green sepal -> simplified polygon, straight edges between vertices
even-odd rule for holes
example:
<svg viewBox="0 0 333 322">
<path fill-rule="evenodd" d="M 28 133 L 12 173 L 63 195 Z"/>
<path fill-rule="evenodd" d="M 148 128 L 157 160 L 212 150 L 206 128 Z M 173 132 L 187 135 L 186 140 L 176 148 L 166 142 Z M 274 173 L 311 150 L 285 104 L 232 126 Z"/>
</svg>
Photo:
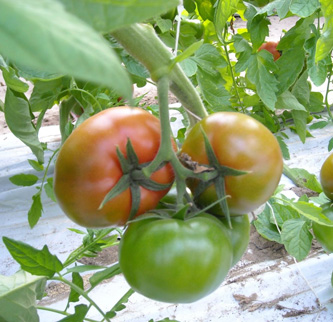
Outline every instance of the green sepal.
<svg viewBox="0 0 333 322">
<path fill-rule="evenodd" d="M 100 205 L 98 209 L 98 210 L 102 209 L 107 202 L 120 194 L 130 187 L 130 175 L 128 174 L 124 174 L 117 183 L 106 195 Z"/>
<path fill-rule="evenodd" d="M 128 137 L 126 147 L 127 156 L 127 159 L 130 165 L 135 168 L 139 166 L 139 160 L 131 142 L 131 141 Z"/>
<path fill-rule="evenodd" d="M 145 188 L 146 189 L 153 191 L 159 191 L 164 190 L 168 188 L 172 185 L 172 183 L 168 184 L 162 184 L 152 180 L 153 179 L 148 178 L 143 174 L 142 170 L 133 170 L 133 172 L 131 174 L 131 179 L 136 182 L 141 186 Z"/>
<path fill-rule="evenodd" d="M 131 168 L 131 166 L 129 162 L 125 157 L 123 153 L 121 151 L 117 145 L 116 150 L 117 156 L 120 163 L 121 168 L 123 173 L 126 174 L 128 174 L 130 172 Z"/>
</svg>

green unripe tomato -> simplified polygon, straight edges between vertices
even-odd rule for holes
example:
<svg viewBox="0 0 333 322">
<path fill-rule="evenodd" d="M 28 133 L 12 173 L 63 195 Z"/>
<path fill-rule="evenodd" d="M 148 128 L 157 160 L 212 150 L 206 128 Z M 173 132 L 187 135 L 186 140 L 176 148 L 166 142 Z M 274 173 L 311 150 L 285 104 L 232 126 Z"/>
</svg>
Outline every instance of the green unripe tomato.
<svg viewBox="0 0 333 322">
<path fill-rule="evenodd" d="M 250 223 L 248 215 L 242 215 L 240 216 L 232 216 L 231 219 L 232 229 L 229 228 L 228 222 L 225 217 L 221 218 L 222 223 L 224 224 L 228 232 L 231 241 L 233 252 L 233 258 L 232 267 L 241 259 L 247 248 L 249 243 L 250 237 Z"/>
<path fill-rule="evenodd" d="M 186 220 L 174 219 L 164 219 L 152 218 L 131 223 L 122 237 L 119 248 L 119 264 L 125 278 L 130 286 L 137 292 L 154 300 L 173 303 L 190 303 L 200 299 L 214 291 L 222 282 L 226 276 L 231 266 L 233 253 L 231 244 L 228 234 L 221 223 L 210 215 L 204 214 Z"/>
<path fill-rule="evenodd" d="M 328 253 L 332 253 L 333 251 L 333 227 L 325 226 L 326 225 L 321 225 L 315 222 L 313 222 L 312 226 L 314 234 L 319 243 L 321 244 L 324 250 Z M 326 204 L 323 208 L 323 214 L 328 218 L 333 221 L 333 209 L 332 204 Z"/>
<path fill-rule="evenodd" d="M 329 199 L 333 200 L 333 153 L 331 153 L 324 162 L 321 168 L 320 175 L 320 180 L 323 190 L 325 194 Z"/>
</svg>

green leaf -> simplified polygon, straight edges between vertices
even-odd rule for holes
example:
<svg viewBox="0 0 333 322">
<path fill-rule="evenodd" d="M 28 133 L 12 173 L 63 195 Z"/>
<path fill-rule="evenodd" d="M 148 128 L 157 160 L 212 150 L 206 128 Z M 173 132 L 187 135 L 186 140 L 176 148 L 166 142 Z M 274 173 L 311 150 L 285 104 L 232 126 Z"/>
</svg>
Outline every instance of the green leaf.
<svg viewBox="0 0 333 322">
<path fill-rule="evenodd" d="M 276 225 L 271 223 L 271 215 L 272 217 L 271 211 L 268 205 L 266 205 L 262 213 L 259 214 L 256 220 L 252 221 L 258 233 L 264 238 L 268 240 L 273 241 L 280 243 L 281 243 L 281 238 L 276 226 Z"/>
<path fill-rule="evenodd" d="M 32 274 L 40 276 L 45 276 L 52 277 L 56 272 L 60 272 L 63 268 L 62 264 L 56 256 L 51 254 L 46 244 L 41 251 L 25 243 L 18 241 L 12 239 L 7 237 L 2 237 L 3 241 L 8 250 L 13 258 L 19 263 L 24 270 Z"/>
<path fill-rule="evenodd" d="M 284 222 L 282 228 L 281 239 L 288 253 L 294 257 L 299 261 L 303 260 L 308 254 L 311 248 L 311 243 L 313 237 L 308 228 L 307 222 L 303 220 L 297 219 L 291 219 Z"/>
<path fill-rule="evenodd" d="M 0 275 L 0 321 L 31 322 L 38 322 L 39 319 L 36 307 L 36 300 L 42 298 L 46 282 L 46 277 L 34 276 L 22 270 L 21 270 L 10 276 L 6 276 Z"/>
<path fill-rule="evenodd" d="M 43 171 L 44 169 L 44 168 L 43 164 L 40 163 L 34 160 L 30 159 L 28 159 L 28 161 L 32 168 L 37 171 Z"/>
<path fill-rule="evenodd" d="M 106 313 L 106 316 L 111 319 L 116 316 L 116 313 L 126 308 L 127 307 L 123 304 L 128 302 L 130 296 L 135 293 L 135 291 L 131 289 L 128 289 L 130 290 L 126 292 L 125 295 L 120 298 L 120 299 L 114 306 L 111 310 Z"/>
<path fill-rule="evenodd" d="M 276 137 L 280 146 L 282 153 L 284 159 L 286 160 L 290 160 L 290 155 L 289 150 L 287 145 L 281 136 L 278 136 Z"/>
<path fill-rule="evenodd" d="M 1 71 L 2 69 L 2 75 L 6 83 L 7 87 L 8 87 L 13 90 L 22 93 L 28 91 L 29 87 L 30 86 L 26 83 L 20 80 L 16 74 L 16 70 L 9 66 L 6 67 L 8 68 L 1 68 L 1 65 L 0 66 Z M 1 59 L 0 61 L 0 65 L 1 63 Z"/>
<path fill-rule="evenodd" d="M 295 126 L 296 131 L 302 142 L 305 143 L 307 132 L 307 127 L 306 129 L 308 113 L 303 111 L 293 110 L 291 111 Z"/>
<path fill-rule="evenodd" d="M 195 75 L 197 73 L 198 67 L 196 63 L 192 58 L 189 58 L 185 60 L 180 62 L 180 66 L 181 66 L 187 77 L 191 77 Z"/>
<path fill-rule="evenodd" d="M 84 284 L 83 280 L 81 276 L 78 272 L 73 272 L 72 275 L 72 283 L 74 284 L 83 290 L 84 288 Z M 80 294 L 75 291 L 76 290 L 71 289 L 68 299 L 68 302 L 78 302 L 80 297 Z"/>
<path fill-rule="evenodd" d="M 328 146 L 328 151 L 330 152 L 333 148 L 333 139 L 332 137 L 329 141 Z"/>
<path fill-rule="evenodd" d="M 225 0 L 219 0 L 218 3 L 217 7 L 215 10 L 214 24 L 216 32 L 218 36 L 223 34 L 226 24 L 228 20 L 233 14 L 237 12 L 237 7 L 239 0 L 231 0 L 227 1 Z"/>
<path fill-rule="evenodd" d="M 301 183 L 301 186 L 305 187 L 315 192 L 320 193 L 322 192 L 322 188 L 321 185 L 317 179 L 316 175 L 310 173 L 306 170 L 301 168 L 289 168 L 290 171 L 297 180 L 297 181 Z"/>
<path fill-rule="evenodd" d="M 46 194 L 52 201 L 57 202 L 54 192 L 53 185 L 53 177 L 49 177 L 51 178 L 48 178 L 46 184 L 44 184 L 44 189 L 46 193 Z"/>
<path fill-rule="evenodd" d="M 74 14 L 100 32 L 105 33 L 130 25 L 137 22 L 141 22 L 145 20 L 162 14 L 175 7 L 179 4 L 179 0 L 115 0 L 111 1 L 81 0 L 60 0 L 65 6 L 66 10 Z"/>
<path fill-rule="evenodd" d="M 156 26 L 159 28 L 162 33 L 164 33 L 172 29 L 172 21 L 168 19 L 164 19 L 159 16 L 158 15 L 155 19 Z"/>
<path fill-rule="evenodd" d="M 265 6 L 259 10 L 258 14 L 262 14 L 267 13 L 269 17 L 270 16 L 274 15 L 277 13 L 278 15 L 281 19 L 286 17 L 289 11 L 290 3 L 293 0 L 274 0 L 276 1 L 272 1 Z"/>
<path fill-rule="evenodd" d="M 15 1 L 5 0 L 0 0 L 0 42 L 1 46 L 0 53 L 9 58 L 12 62 L 26 66 L 32 69 L 70 75 L 77 78 L 93 82 L 113 88 L 124 97 L 131 98 L 132 91 L 130 78 L 121 65 L 120 61 L 104 38 L 81 20 L 68 12 L 64 8 L 58 1 L 46 0 L 19 0 Z M 19 24 L 12 23 L 19 20 Z"/>
<path fill-rule="evenodd" d="M 87 312 L 88 314 L 89 308 L 87 305 L 83 304 L 78 304 L 80 305 L 76 305 L 74 309 L 75 311 L 75 313 L 68 316 L 58 321 L 59 322 L 83 322 L 85 319 Z"/>
<path fill-rule="evenodd" d="M 315 61 L 318 62 L 323 59 L 327 57 L 329 55 L 333 48 L 333 8 L 332 1 L 330 0 L 320 0 L 321 5 L 321 9 L 325 18 L 325 23 L 320 37 L 316 45 L 316 50 Z"/>
<path fill-rule="evenodd" d="M 279 226 L 280 227 L 284 226 L 283 225 L 287 220 L 300 218 L 300 216 L 298 212 L 293 208 L 291 206 L 278 203 L 273 203 L 272 206 L 274 213 L 275 218 Z M 270 218 L 272 219 L 270 220 L 272 224 L 275 224 L 274 218 Z M 273 213 L 272 216 L 273 217 Z"/>
<path fill-rule="evenodd" d="M 43 110 L 50 109 L 55 103 L 62 89 L 63 85 L 63 78 L 59 78 L 48 81 L 35 81 L 33 90 L 31 96 L 29 100 L 31 108 L 33 112 L 38 112 Z"/>
<path fill-rule="evenodd" d="M 261 99 L 264 103 L 269 109 L 274 110 L 277 99 L 276 95 L 278 82 L 275 77 L 271 70 L 275 71 L 276 67 L 274 63 L 272 55 L 268 51 L 262 50 L 256 54 L 251 56 L 248 69 L 247 76 L 250 82 L 257 87 L 257 93 Z"/>
<path fill-rule="evenodd" d="M 322 214 L 322 210 L 321 208 L 307 202 L 301 201 L 297 201 L 299 202 L 293 202 L 289 203 L 291 207 L 295 209 L 297 211 L 303 216 L 319 224 L 331 227 L 333 227 L 333 221 L 329 220 L 326 216 Z"/>
<path fill-rule="evenodd" d="M 230 96 L 229 92 L 224 87 L 225 82 L 219 73 L 214 75 L 199 67 L 197 71 L 196 77 L 204 98 L 209 104 L 216 109 L 219 108 L 231 105 L 229 100 Z"/>
<path fill-rule="evenodd" d="M 277 101 L 275 107 L 276 109 L 297 110 L 306 111 L 306 109 L 296 98 L 291 92 L 287 90 L 287 91 L 284 92 L 277 97 Z"/>
<path fill-rule="evenodd" d="M 173 59 L 173 65 L 182 61 L 183 61 L 193 55 L 203 44 L 203 40 L 201 40 L 199 41 L 192 44 L 192 45 L 185 49 L 185 51 L 184 51 Z"/>
<path fill-rule="evenodd" d="M 29 147 L 36 156 L 39 163 L 44 163 L 44 154 L 43 150 L 42 145 L 38 138 L 38 134 L 32 122 L 31 114 L 29 105 L 25 97 L 18 93 L 14 92 L 7 88 L 4 107 L 6 123 L 13 134 Z"/>
<path fill-rule="evenodd" d="M 316 122 L 312 124 L 311 125 L 309 128 L 311 130 L 317 129 L 321 129 L 325 127 L 329 124 L 331 123 L 327 121 L 319 121 L 317 122 Z"/>
<path fill-rule="evenodd" d="M 268 26 L 270 22 L 265 15 L 255 15 L 253 18 L 248 21 L 247 26 L 251 36 L 251 40 L 253 45 L 253 50 L 257 50 L 260 46 L 265 40 L 265 39 L 269 34 L 269 30 Z"/>
<path fill-rule="evenodd" d="M 35 184 L 38 180 L 38 177 L 34 175 L 30 174 L 20 174 L 10 177 L 9 180 L 14 184 L 20 186 L 31 186 Z"/>
<path fill-rule="evenodd" d="M 292 0 L 290 6 L 290 11 L 294 14 L 304 18 L 309 16 L 313 14 L 319 7 L 320 9 L 320 2 L 317 0 Z"/>
<path fill-rule="evenodd" d="M 102 271 L 96 272 L 95 274 L 90 277 L 89 281 L 92 287 L 94 287 L 100 283 L 104 280 L 108 279 L 116 275 L 121 273 L 120 267 L 118 263 L 113 265 L 112 266 L 107 268 Z"/>
<path fill-rule="evenodd" d="M 222 68 L 227 66 L 227 63 L 223 56 L 220 53 L 217 48 L 210 44 L 204 44 L 195 52 L 195 56 L 193 58 L 200 68 L 206 72 L 212 75 L 215 75 L 219 74 L 218 69 Z"/>
<path fill-rule="evenodd" d="M 33 201 L 32 204 L 28 212 L 28 221 L 31 228 L 32 228 L 37 224 L 39 220 L 42 215 L 43 210 L 43 206 L 41 200 L 41 193 L 40 191 L 31 197 Z"/>
<path fill-rule="evenodd" d="M 68 269 L 67 268 L 67 273 L 71 272 L 75 272 L 80 273 L 93 270 L 99 270 L 104 269 L 106 268 L 102 266 L 92 265 L 78 265 L 80 266 L 75 266 Z"/>
</svg>

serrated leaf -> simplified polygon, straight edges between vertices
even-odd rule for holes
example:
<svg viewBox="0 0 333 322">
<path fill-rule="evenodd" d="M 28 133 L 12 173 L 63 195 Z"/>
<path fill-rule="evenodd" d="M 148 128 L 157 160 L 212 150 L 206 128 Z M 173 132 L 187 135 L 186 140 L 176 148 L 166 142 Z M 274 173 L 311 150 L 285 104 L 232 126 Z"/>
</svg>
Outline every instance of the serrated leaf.
<svg viewBox="0 0 333 322">
<path fill-rule="evenodd" d="M 290 155 L 289 150 L 287 145 L 281 136 L 278 136 L 276 137 L 281 149 L 283 157 L 286 160 L 290 160 Z"/>
<path fill-rule="evenodd" d="M 38 177 L 34 175 L 30 174 L 22 174 L 24 173 L 16 175 L 15 175 L 9 178 L 10 181 L 14 184 L 18 186 L 31 186 L 35 184 L 38 181 Z"/>
<path fill-rule="evenodd" d="M 276 225 L 271 223 L 271 210 L 268 205 L 266 205 L 263 211 L 258 215 L 257 219 L 253 221 L 253 223 L 257 231 L 263 238 L 280 243 L 281 243 L 281 238 L 276 226 Z"/>
<path fill-rule="evenodd" d="M 20 241 L 17 241 L 7 237 L 2 237 L 3 241 L 8 250 L 12 256 L 21 266 L 24 270 L 32 274 L 39 276 L 45 276 L 52 277 L 56 272 L 60 272 L 63 268 L 62 264 L 56 256 L 51 254 L 47 246 L 46 245 L 40 250 Z"/>
<path fill-rule="evenodd" d="M 327 57 L 332 50 L 333 48 L 333 5 L 331 0 L 320 0 L 321 5 L 321 9 L 325 18 L 325 23 L 320 37 L 316 45 L 316 52 L 315 61 L 317 62 Z"/>
<path fill-rule="evenodd" d="M 293 208 L 297 211 L 303 216 L 319 224 L 331 227 L 333 227 L 333 221 L 329 220 L 326 216 L 322 214 L 322 210 L 321 208 L 309 203 L 301 201 L 297 201 L 299 202 L 291 202 L 290 205 Z"/>
<path fill-rule="evenodd" d="M 276 68 L 273 62 L 272 55 L 268 52 L 263 50 L 252 56 L 251 57 L 248 68 L 247 76 L 250 82 L 257 87 L 257 93 L 266 106 L 270 108 L 268 109 L 274 110 L 277 99 L 276 95 L 278 82 L 275 77 L 270 71 L 271 70 Z"/>
<path fill-rule="evenodd" d="M 83 322 L 85 319 L 87 312 L 88 314 L 89 308 L 87 305 L 83 304 L 79 304 L 74 307 L 75 313 L 68 316 L 58 321 L 59 322 Z"/>
<path fill-rule="evenodd" d="M 291 92 L 287 90 L 278 96 L 277 99 L 275 106 L 276 109 L 297 110 L 306 111 L 306 109 L 296 98 Z"/>
<path fill-rule="evenodd" d="M 218 3 L 217 7 L 215 10 L 214 24 L 217 36 L 221 35 L 222 36 L 225 26 L 228 20 L 233 14 L 237 12 L 237 7 L 239 0 L 231 0 L 227 1 L 223 0 L 219 0 Z"/>
<path fill-rule="evenodd" d="M 303 111 L 293 110 L 291 111 L 294 122 L 295 128 L 298 135 L 302 142 L 305 143 L 306 138 L 307 134 L 307 127 L 306 129 L 308 113 Z"/>
<path fill-rule="evenodd" d="M 72 275 L 72 283 L 79 287 L 79 288 L 83 290 L 84 286 L 84 284 L 83 280 L 81 276 L 78 272 L 73 272 Z M 73 289 L 71 289 L 68 299 L 68 302 L 78 302 L 80 297 L 80 294 L 78 293 Z"/>
<path fill-rule="evenodd" d="M 254 50 L 257 50 L 260 46 L 265 40 L 265 39 L 269 34 L 269 30 L 268 25 L 270 25 L 270 22 L 265 15 L 255 15 L 252 19 L 248 21 L 247 27 L 250 33 L 253 46 Z"/>
<path fill-rule="evenodd" d="M 31 165 L 34 170 L 39 171 L 43 171 L 44 169 L 44 168 L 43 164 L 41 164 L 35 160 L 29 159 L 28 160 L 29 164 Z"/>
<path fill-rule="evenodd" d="M 299 261 L 303 260 L 308 254 L 311 248 L 311 243 L 313 237 L 308 228 L 307 222 L 303 220 L 297 219 L 291 219 L 283 223 L 281 234 L 281 239 L 288 253 L 294 257 Z"/>
<path fill-rule="evenodd" d="M 46 194 L 52 201 L 57 202 L 54 192 L 53 185 L 53 177 L 49 177 L 51 178 L 48 178 L 46 183 L 44 185 L 44 189 L 46 193 Z"/>
<path fill-rule="evenodd" d="M 97 30 L 103 33 L 111 32 L 113 30 L 127 26 L 137 22 L 141 22 L 145 20 L 162 14 L 175 7 L 179 4 L 179 0 L 121 0 L 107 1 L 85 0 L 60 0 L 66 8 L 66 10 L 74 14 Z"/>
<path fill-rule="evenodd" d="M 273 203 L 272 206 L 274 213 L 275 218 L 280 228 L 283 224 L 287 220 L 300 218 L 300 216 L 298 212 L 290 206 L 277 203 Z M 275 222 L 272 217 L 271 222 L 273 224 L 275 224 Z"/>
<path fill-rule="evenodd" d="M 41 193 L 39 192 L 32 196 L 32 198 L 33 202 L 28 212 L 28 221 L 31 228 L 32 228 L 37 224 L 39 220 L 42 215 L 43 210 L 43 206 L 41 200 Z"/>
<path fill-rule="evenodd" d="M 115 89 L 121 96 L 131 99 L 132 89 L 130 78 L 121 65 L 120 61 L 107 42 L 102 36 L 81 20 L 68 12 L 58 1 L 46 0 L 0 0 L 1 9 L 0 14 L 0 53 L 9 58 L 12 62 L 26 66 L 32 69 L 70 75 L 74 77 L 110 87 Z M 13 21 L 20 21 L 19 28 L 17 24 L 9 23 Z"/>
<path fill-rule="evenodd" d="M 117 263 L 107 268 L 102 271 L 96 272 L 95 274 L 90 277 L 89 281 L 92 287 L 94 287 L 104 280 L 107 279 L 108 279 L 116 275 L 121 273 L 120 265 Z"/>
<path fill-rule="evenodd" d="M 54 105 L 63 87 L 63 78 L 58 78 L 53 80 L 43 81 L 35 81 L 33 89 L 31 96 L 29 100 L 31 108 L 33 112 L 38 112 L 49 109 Z"/>
<path fill-rule="evenodd" d="M 38 162 L 43 163 L 44 161 L 44 154 L 42 145 L 38 138 L 38 134 L 32 122 L 31 113 L 29 105 L 25 97 L 18 93 L 11 90 L 7 88 L 4 107 L 6 123 L 13 134 L 25 144 L 30 148 L 37 158 Z"/>
<path fill-rule="evenodd" d="M 299 16 L 300 17 L 307 17 L 311 15 L 319 8 L 320 8 L 320 2 L 317 0 L 292 0 L 290 4 L 290 11 L 294 14 Z"/>
<path fill-rule="evenodd" d="M 45 289 L 46 277 L 34 276 L 22 270 L 21 270 L 11 276 L 6 276 L 0 275 L 0 321 L 30 322 L 38 322 L 39 319 L 36 307 L 36 300 L 41 298 Z"/>
</svg>

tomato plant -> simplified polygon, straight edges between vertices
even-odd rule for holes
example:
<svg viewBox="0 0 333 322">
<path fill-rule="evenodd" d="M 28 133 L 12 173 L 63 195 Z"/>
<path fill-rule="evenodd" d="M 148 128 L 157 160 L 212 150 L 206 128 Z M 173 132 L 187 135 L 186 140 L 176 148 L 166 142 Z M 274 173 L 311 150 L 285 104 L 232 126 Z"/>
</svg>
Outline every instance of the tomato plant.
<svg viewBox="0 0 333 322">
<path fill-rule="evenodd" d="M 220 164 L 239 170 L 245 171 L 249 172 L 239 176 L 225 176 L 225 183 L 226 194 L 230 196 L 227 200 L 231 214 L 236 215 L 241 215 L 253 211 L 268 200 L 276 188 L 281 177 L 283 166 L 282 154 L 277 140 L 267 128 L 259 122 L 248 116 L 240 113 L 230 112 L 220 112 L 210 115 L 202 120 L 193 127 L 186 137 L 181 151 L 190 156 L 192 160 L 204 165 L 208 165 L 209 161 L 205 150 L 204 139 L 202 131 L 206 133 L 211 145 Z M 217 199 L 214 185 L 211 185 L 197 196 L 196 200 L 199 205 L 204 206 L 208 206 Z M 194 195 L 198 185 L 198 180 L 189 180 L 188 184 Z M 215 206 L 209 210 L 215 214 L 220 215 L 220 210 L 219 206 Z"/>
<path fill-rule="evenodd" d="M 262 50 L 266 50 L 272 54 L 273 56 L 274 61 L 275 61 L 280 58 L 281 54 L 281 51 L 277 50 L 277 45 L 278 47 L 279 42 L 276 42 L 271 41 L 264 43 L 259 47 L 258 51 Z"/>
<path fill-rule="evenodd" d="M 229 234 L 232 246 L 233 253 L 233 257 L 232 266 L 234 266 L 241 258 L 245 252 L 248 246 L 250 238 L 250 223 L 248 215 L 243 215 L 239 216 L 231 216 L 231 223 L 232 227 L 230 229 L 226 218 L 219 218 L 225 226 Z"/>
<path fill-rule="evenodd" d="M 131 223 L 124 234 L 119 246 L 119 263 L 126 280 L 133 289 L 145 296 L 155 300 L 174 303 L 188 303 L 198 300 L 214 291 L 222 282 L 231 267 L 233 253 L 232 247 L 228 234 L 220 223 L 210 215 L 200 215 L 186 220 L 176 219 L 146 219 Z"/>
<path fill-rule="evenodd" d="M 333 227 L 331 227 L 319 224 L 320 223 L 313 222 L 312 224 L 313 232 L 316 238 L 323 248 L 327 253 L 332 253 L 333 251 Z M 330 203 L 323 206 L 323 214 L 329 219 L 333 221 L 333 211 L 332 204 Z"/>
<path fill-rule="evenodd" d="M 325 194 L 329 199 L 333 200 L 333 154 L 330 154 L 324 162 L 321 168 L 320 173 L 320 180 L 323 190 Z"/>
<path fill-rule="evenodd" d="M 129 188 L 105 204 L 103 208 L 98 208 L 106 195 L 117 183 L 124 174 L 117 153 L 117 147 L 124 153 L 128 139 L 130 139 L 140 164 L 144 164 L 153 160 L 159 148 L 160 142 L 160 124 L 158 119 L 142 108 L 118 107 L 105 110 L 95 115 L 84 122 L 75 129 L 62 146 L 55 165 L 54 186 L 55 194 L 59 204 L 68 217 L 80 225 L 87 227 L 101 227 L 115 225 L 125 225 L 131 211 L 132 199 L 131 192 Z M 155 207 L 161 198 L 166 194 L 169 189 L 154 191 L 140 187 L 140 206 L 136 215 L 141 214 Z M 152 174 L 151 179 L 161 184 L 172 184 L 174 177 L 172 167 L 167 164 Z"/>
</svg>

